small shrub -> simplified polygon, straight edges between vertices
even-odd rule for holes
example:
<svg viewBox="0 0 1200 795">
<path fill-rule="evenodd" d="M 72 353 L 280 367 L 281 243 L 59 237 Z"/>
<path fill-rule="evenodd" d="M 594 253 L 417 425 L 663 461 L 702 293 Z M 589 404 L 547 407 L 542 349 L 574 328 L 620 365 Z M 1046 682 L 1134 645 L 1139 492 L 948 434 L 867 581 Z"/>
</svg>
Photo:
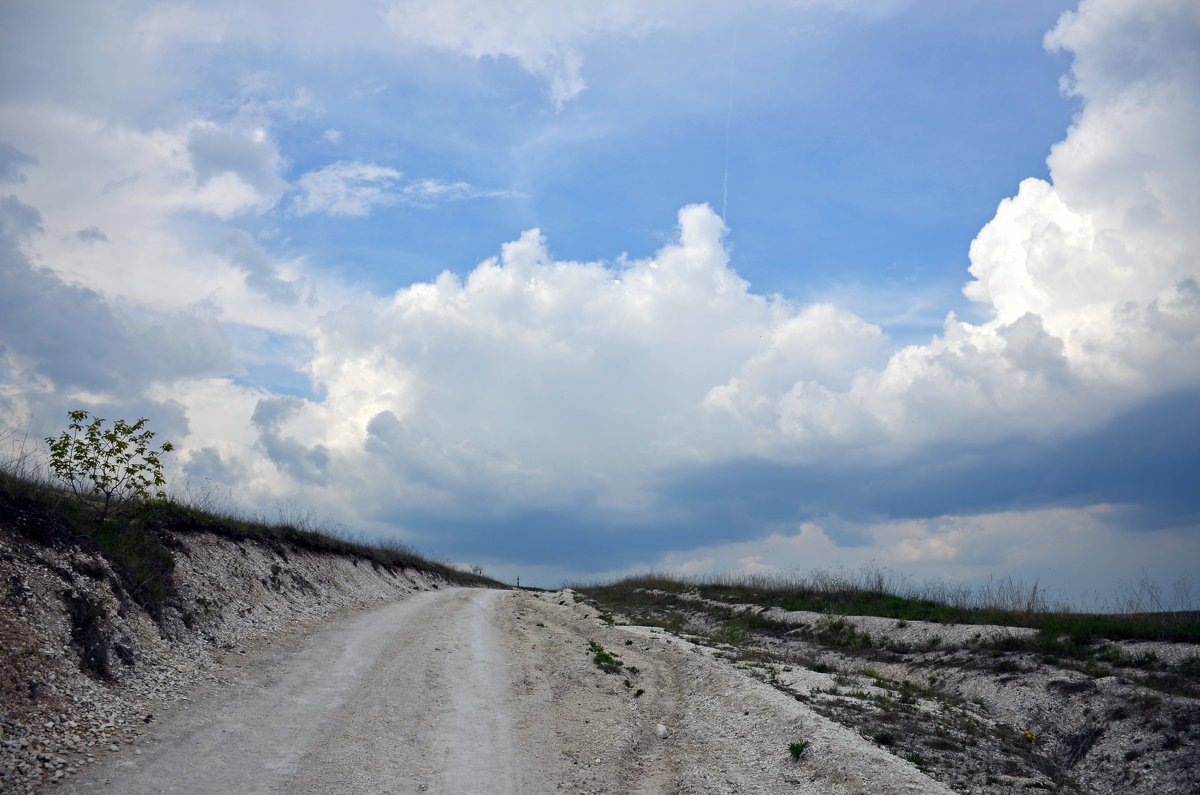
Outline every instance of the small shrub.
<svg viewBox="0 0 1200 795">
<path fill-rule="evenodd" d="M 810 744 L 806 739 L 805 741 L 796 742 L 789 744 L 788 749 L 789 753 L 794 761 L 798 761 L 801 756 Z"/>
<path fill-rule="evenodd" d="M 726 643 L 734 646 L 739 645 L 747 639 L 747 627 L 742 621 L 731 620 L 726 622 L 722 625 L 720 637 Z"/>
<path fill-rule="evenodd" d="M 904 756 L 905 759 L 915 765 L 923 771 L 927 769 L 928 765 L 928 761 L 918 753 L 911 753 Z"/>
<path fill-rule="evenodd" d="M 145 427 L 149 419 L 142 418 L 131 424 L 120 418 L 107 427 L 105 418 L 95 417 L 85 424 L 90 415 L 86 410 L 74 410 L 67 413 L 70 419 L 69 428 L 57 437 L 45 437 L 50 451 L 50 466 L 56 476 L 63 480 L 79 502 L 95 509 L 101 525 L 112 514 L 131 504 L 146 504 L 155 500 L 166 501 L 160 455 L 171 451 L 174 446 L 168 441 L 156 448 L 151 446 L 151 441 L 156 434 Z"/>
<path fill-rule="evenodd" d="M 895 738 L 893 734 L 889 732 L 881 732 L 876 734 L 873 738 L 876 743 L 885 746 L 892 746 L 895 742 Z"/>
<path fill-rule="evenodd" d="M 616 673 L 623 667 L 623 663 L 615 656 L 605 651 L 602 646 L 594 641 L 589 641 L 589 650 L 594 654 L 593 661 L 596 666 L 606 673 Z"/>
</svg>

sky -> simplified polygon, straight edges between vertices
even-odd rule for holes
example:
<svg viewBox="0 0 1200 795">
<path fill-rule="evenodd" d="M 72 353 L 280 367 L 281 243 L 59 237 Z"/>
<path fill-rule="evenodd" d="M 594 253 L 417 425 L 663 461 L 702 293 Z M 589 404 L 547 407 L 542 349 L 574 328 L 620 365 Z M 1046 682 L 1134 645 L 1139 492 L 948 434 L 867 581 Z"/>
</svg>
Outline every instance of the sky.
<svg viewBox="0 0 1200 795">
<path fill-rule="evenodd" d="M 64 428 L 68 409 L 137 419 L 176 445 L 166 471 L 173 493 L 265 516 L 308 514 L 506 579 L 550 586 L 641 572 L 781 574 L 875 563 L 916 579 L 1022 578 L 1075 605 L 1098 605 L 1144 575 L 1167 586 L 1200 567 L 1200 9 L 1192 0 L 970 0 L 933 4 L 902 0 L 645 0 L 572 5 L 544 0 L 426 0 L 46 3 L 0 4 L 0 440 L 38 439 Z"/>
</svg>

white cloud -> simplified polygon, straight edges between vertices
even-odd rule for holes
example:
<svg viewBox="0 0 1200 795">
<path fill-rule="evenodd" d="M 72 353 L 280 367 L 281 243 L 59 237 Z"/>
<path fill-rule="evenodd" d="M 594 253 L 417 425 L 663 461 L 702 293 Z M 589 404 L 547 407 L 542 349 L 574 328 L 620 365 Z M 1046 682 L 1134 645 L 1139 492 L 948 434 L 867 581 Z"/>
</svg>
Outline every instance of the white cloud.
<svg viewBox="0 0 1200 795">
<path fill-rule="evenodd" d="M 26 166 L 27 182 L 19 187 L 21 199 L 41 212 L 43 230 L 31 244 L 39 262 L 67 281 L 81 283 L 107 296 L 159 308 L 182 308 L 204 299 L 218 300 L 226 312 L 240 313 L 248 290 L 242 271 L 211 253 L 219 239 L 198 239 L 194 217 L 221 222 L 270 211 L 287 186 L 277 173 L 282 161 L 269 135 L 260 131 L 245 131 L 196 120 L 166 129 L 137 130 L 128 125 L 62 109 L 5 107 L 0 113 L 0 136 L 39 161 L 39 165 Z M 99 229 L 108 242 L 97 246 L 95 235 L 79 235 L 80 230 Z M 247 318 L 259 322 L 267 317 L 253 309 Z M 295 316 L 288 327 L 296 328 Z"/>
<path fill-rule="evenodd" d="M 775 302 L 752 294 L 727 264 L 720 219 L 705 206 L 680 211 L 680 242 L 664 247 L 653 259 L 616 264 L 555 262 L 536 229 L 504 247 L 501 257 L 481 263 L 464 281 L 446 272 L 435 282 L 402 289 L 391 300 L 362 302 L 327 316 L 314 336 L 317 351 L 312 376 L 327 391 L 327 405 L 352 418 L 352 441 L 359 446 L 369 423 L 388 411 L 402 427 L 421 433 L 429 453 L 464 477 L 482 468 L 501 480 L 514 478 L 545 495 L 575 476 L 626 481 L 620 471 L 634 449 L 644 465 L 676 459 L 693 436 L 698 407 L 712 384 L 724 381 L 771 335 L 773 318 L 783 317 Z"/>
<path fill-rule="evenodd" d="M 346 216 L 367 216 L 373 206 L 395 203 L 397 196 L 395 187 L 402 177 L 402 173 L 387 167 L 357 162 L 338 161 L 317 171 L 306 173 L 298 181 L 300 193 L 295 199 L 294 206 L 299 214 L 322 213 Z"/>
<path fill-rule="evenodd" d="M 971 282 L 964 291 L 992 314 L 981 324 L 950 317 L 934 339 L 887 354 L 887 339 L 878 328 L 833 305 L 798 306 L 754 294 L 728 265 L 719 217 L 703 206 L 680 212 L 680 239 L 649 259 L 610 266 L 554 261 L 537 231 L 527 233 L 461 281 L 450 275 L 400 291 L 392 300 L 330 315 L 316 335 L 315 377 L 344 410 L 357 404 L 357 434 L 385 410 L 404 428 L 421 428 L 425 449 L 463 476 L 477 465 L 544 495 L 584 479 L 637 505 L 635 482 L 662 466 L 753 454 L 794 462 L 848 454 L 893 457 L 934 444 L 1034 439 L 1092 428 L 1150 395 L 1200 381 L 1195 228 L 1178 212 L 1197 173 L 1197 153 L 1175 145 L 1196 112 L 1196 76 L 1149 62 L 1134 84 L 1077 79 L 1084 110 L 1050 159 L 1052 181 L 1026 180 L 1015 197 L 1005 200 L 971 247 Z M 1123 19 L 1136 12 L 1119 4 L 1085 3 L 1078 15 L 1066 17 L 1049 41 L 1084 48 L 1081 64 L 1128 48 Z M 383 373 L 402 388 L 391 401 L 364 397 L 357 384 L 366 371 Z M 1161 144 L 1172 156 L 1167 160 L 1146 158 Z M 914 541 L 904 555 L 930 553 Z M 1122 108 L 1122 124 L 1112 124 L 1112 108 Z M 1092 158 L 1098 147 L 1109 154 L 1100 163 Z"/>
<path fill-rule="evenodd" d="M 141 126 L 115 120 L 154 105 L 152 91 L 109 116 L 76 106 L 78 87 L 62 75 L 52 101 L 0 106 L 0 173 L 41 220 L 25 224 L 19 248 L 55 276 L 22 266 L 22 286 L 69 296 L 97 334 L 138 341 L 169 364 L 141 362 L 136 383 L 162 405 L 178 399 L 191 426 L 182 446 L 199 471 L 237 473 L 251 499 L 302 494 L 353 515 L 363 506 L 402 500 L 426 510 L 455 510 L 472 499 L 498 510 L 517 505 L 629 516 L 673 508 L 656 502 L 655 478 L 681 467 L 749 457 L 794 463 L 855 457 L 894 462 L 942 444 L 1039 440 L 1091 428 L 1156 393 L 1200 385 L 1199 216 L 1200 27 L 1195 3 L 1086 1 L 1045 40 L 1075 55 L 1069 88 L 1083 101 L 1079 117 L 1049 158 L 1050 180 L 1026 179 L 971 244 L 968 296 L 985 314 L 982 323 L 947 317 L 941 334 L 897 350 L 881 329 L 835 303 L 800 304 L 755 293 L 730 265 L 722 220 L 704 204 L 680 210 L 678 236 L 649 258 L 586 263 L 555 259 L 538 229 L 527 231 L 463 278 L 447 273 L 380 298 L 304 273 L 304 260 L 278 261 L 232 222 L 275 211 L 364 217 L 379 207 L 508 195 L 457 181 L 416 179 L 374 163 L 346 159 L 304 174 L 290 187 L 274 123 L 320 116 L 320 102 L 256 74 L 219 119 L 177 105 L 145 112 Z M 291 47 L 352 47 L 393 52 L 420 45 L 481 58 L 507 56 L 547 83 L 559 107 L 584 90 L 584 49 L 602 37 L 646 35 L 673 19 L 668 4 L 519 4 L 392 2 L 383 30 L 374 4 L 355 5 L 344 21 L 330 2 L 266 25 L 262 9 L 203 11 L 184 5 L 158 6 L 133 27 L 143 47 L 113 61 L 107 83 L 159 87 L 153 67 L 180 40 L 203 46 L 235 39 Z M 852 564 L 867 554 L 973 574 L 987 559 L 1021 565 L 1019 542 L 1062 520 L 1073 542 L 1134 544 L 1103 529 L 1099 507 L 1078 514 L 1026 513 L 872 525 L 863 549 L 839 546 L 815 523 L 768 542 L 686 553 L 682 568 L 725 562 L 750 570 L 786 559 L 837 553 Z M 237 324 L 311 344 L 311 360 L 297 363 L 317 388 L 308 400 L 233 384 L 225 332 Z M 83 369 L 75 394 L 102 394 L 117 388 L 98 368 L 118 369 L 122 346 L 67 360 L 51 346 L 54 328 L 43 321 L 24 351 L 7 355 L 0 393 L 7 405 L 20 382 L 27 406 L 52 394 L 63 362 Z M 999 547 L 1005 521 L 1024 529 Z M 1167 539 L 1162 556 L 1191 549 Z"/>
<path fill-rule="evenodd" d="M 465 182 L 448 183 L 429 178 L 404 182 L 404 174 L 392 168 L 360 162 L 339 161 L 321 169 L 303 174 L 298 181 L 299 194 L 295 197 L 293 206 L 298 214 L 324 213 L 335 216 L 365 216 L 370 214 L 372 208 L 400 203 L 413 206 L 431 206 L 437 203 L 478 198 L 512 198 L 518 195 L 508 191 L 487 191 L 478 189 Z"/>
<path fill-rule="evenodd" d="M 1148 395 L 1200 381 L 1200 316 L 1195 285 L 1200 275 L 1194 253 L 1200 249 L 1200 204 L 1193 186 L 1200 175 L 1200 151 L 1188 137 L 1200 122 L 1200 70 L 1180 69 L 1179 62 L 1200 63 L 1200 26 L 1194 4 L 1161 1 L 1153 8 L 1122 2 L 1084 2 L 1077 13 L 1066 15 L 1047 39 L 1047 45 L 1071 49 L 1076 58 L 1071 88 L 1083 98 L 1083 109 L 1064 140 L 1049 157 L 1052 181 L 1026 179 L 1015 197 L 1005 199 L 970 248 L 972 280 L 963 291 L 990 312 L 991 320 L 973 325 L 948 316 L 944 332 L 929 343 L 898 350 L 881 370 L 860 370 L 846 390 L 827 377 L 811 376 L 784 386 L 780 377 L 753 390 L 741 379 L 716 393 L 709 407 L 738 418 L 744 433 L 760 433 L 768 417 L 777 416 L 776 431 L 802 444 L 856 444 L 889 439 L 909 446 L 944 439 L 991 439 L 1074 429 L 1098 422 Z"/>
<path fill-rule="evenodd" d="M 595 4 L 576 4 L 526 0 L 501 5 L 477 0 L 396 0 L 385 13 L 388 24 L 399 40 L 480 58 L 505 56 L 514 59 L 528 72 L 549 82 L 552 101 L 559 109 L 585 89 L 582 46 L 596 38 L 608 35 L 639 36 L 665 24 L 670 18 L 670 4 L 623 1 Z"/>
</svg>

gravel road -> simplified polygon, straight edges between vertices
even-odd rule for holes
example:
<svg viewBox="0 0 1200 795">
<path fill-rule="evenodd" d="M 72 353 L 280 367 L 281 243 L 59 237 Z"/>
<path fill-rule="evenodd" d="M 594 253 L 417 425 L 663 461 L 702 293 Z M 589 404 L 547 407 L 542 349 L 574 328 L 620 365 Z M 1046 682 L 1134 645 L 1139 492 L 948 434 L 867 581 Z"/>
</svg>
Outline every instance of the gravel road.
<svg viewBox="0 0 1200 795">
<path fill-rule="evenodd" d="M 316 632 L 243 655 L 231 654 L 223 684 L 195 693 L 165 716 L 157 716 L 145 735 L 73 778 L 63 789 L 69 792 L 167 792 L 636 793 L 950 793 L 917 769 L 702 648 L 655 629 L 607 625 L 568 592 L 538 594 L 455 588 L 416 594 L 401 601 L 332 622 Z M 613 674 L 598 669 L 592 642 L 620 657 L 623 666 Z M 809 742 L 798 762 L 787 753 L 789 743 Z"/>
</svg>

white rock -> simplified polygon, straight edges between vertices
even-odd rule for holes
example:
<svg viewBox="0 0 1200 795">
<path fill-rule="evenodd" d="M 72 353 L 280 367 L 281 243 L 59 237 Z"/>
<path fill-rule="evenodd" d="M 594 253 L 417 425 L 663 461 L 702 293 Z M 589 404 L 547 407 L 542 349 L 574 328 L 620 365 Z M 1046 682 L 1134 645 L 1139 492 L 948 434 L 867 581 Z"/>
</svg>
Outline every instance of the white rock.
<svg viewBox="0 0 1200 795">
<path fill-rule="evenodd" d="M 664 739 L 669 735 L 669 731 L 666 725 L 659 723 L 656 727 L 655 732 L 658 737 Z"/>
</svg>

